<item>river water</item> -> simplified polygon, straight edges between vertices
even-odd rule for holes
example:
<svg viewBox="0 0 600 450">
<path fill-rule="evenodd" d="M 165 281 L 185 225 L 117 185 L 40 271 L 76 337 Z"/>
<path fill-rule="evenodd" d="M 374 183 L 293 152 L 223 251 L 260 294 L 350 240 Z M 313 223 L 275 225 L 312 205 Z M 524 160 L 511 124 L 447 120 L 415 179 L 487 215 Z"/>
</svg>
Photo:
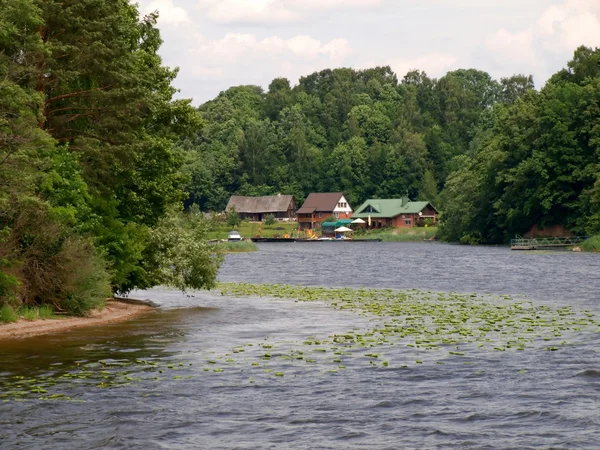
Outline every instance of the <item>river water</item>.
<svg viewBox="0 0 600 450">
<path fill-rule="evenodd" d="M 229 296 L 214 292 L 183 293 L 161 289 L 132 293 L 132 297 L 151 300 L 162 307 L 131 322 L 35 338 L 0 342 L 0 449 L 102 449 L 106 448 L 161 449 L 398 449 L 472 448 L 476 449 L 575 448 L 600 448 L 600 328 L 587 326 L 568 335 L 568 343 L 556 351 L 544 351 L 540 345 L 520 351 L 473 351 L 468 359 L 446 354 L 434 357 L 398 342 L 383 349 L 391 364 L 387 366 L 346 356 L 342 368 L 333 370 L 316 357 L 314 364 L 276 356 L 298 353 L 306 340 L 325 340 L 329 335 L 367 328 L 373 319 L 356 311 L 335 309 L 326 301 L 301 302 L 283 298 Z M 480 293 L 483 299 L 508 294 L 522 298 L 538 307 L 561 308 L 565 306 L 600 321 L 600 255 L 563 252 L 513 252 L 503 247 L 467 247 L 428 243 L 321 243 L 261 244 L 259 252 L 228 255 L 219 275 L 220 281 L 366 288 L 417 289 L 436 292 Z M 259 358 L 265 352 L 273 352 L 272 361 Z"/>
</svg>

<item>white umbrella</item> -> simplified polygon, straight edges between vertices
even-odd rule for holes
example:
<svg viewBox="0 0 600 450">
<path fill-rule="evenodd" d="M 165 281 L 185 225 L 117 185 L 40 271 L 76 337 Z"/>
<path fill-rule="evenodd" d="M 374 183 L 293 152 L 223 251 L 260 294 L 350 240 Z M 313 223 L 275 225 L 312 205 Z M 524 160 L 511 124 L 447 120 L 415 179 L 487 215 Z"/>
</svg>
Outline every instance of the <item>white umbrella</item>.
<svg viewBox="0 0 600 450">
<path fill-rule="evenodd" d="M 349 228 L 343 226 L 333 230 L 336 232 L 349 232 L 354 231 Z"/>
<path fill-rule="evenodd" d="M 366 223 L 363 219 L 359 218 L 358 218 L 350 223 L 355 224 L 364 224 Z"/>
</svg>

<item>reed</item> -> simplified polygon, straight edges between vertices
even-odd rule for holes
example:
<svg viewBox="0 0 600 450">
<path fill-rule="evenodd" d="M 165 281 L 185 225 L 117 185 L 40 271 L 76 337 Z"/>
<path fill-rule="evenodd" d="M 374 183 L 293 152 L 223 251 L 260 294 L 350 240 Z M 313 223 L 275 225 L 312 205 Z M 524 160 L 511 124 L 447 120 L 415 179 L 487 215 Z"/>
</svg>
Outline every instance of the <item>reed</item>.
<svg viewBox="0 0 600 450">
<path fill-rule="evenodd" d="M 364 234 L 357 233 L 354 239 L 362 239 L 369 240 L 380 239 L 386 242 L 416 242 L 433 239 L 437 233 L 437 227 L 429 227 L 425 228 L 416 228 L 404 229 L 390 228 L 366 231 Z"/>
<path fill-rule="evenodd" d="M 583 251 L 590 252 L 600 252 L 600 235 L 596 235 L 591 237 L 582 243 L 580 247 Z"/>
<path fill-rule="evenodd" d="M 226 242 L 219 242 L 214 244 L 217 251 L 224 253 L 232 253 L 253 252 L 258 250 L 257 246 L 254 242 L 248 241 L 228 241 Z"/>
</svg>

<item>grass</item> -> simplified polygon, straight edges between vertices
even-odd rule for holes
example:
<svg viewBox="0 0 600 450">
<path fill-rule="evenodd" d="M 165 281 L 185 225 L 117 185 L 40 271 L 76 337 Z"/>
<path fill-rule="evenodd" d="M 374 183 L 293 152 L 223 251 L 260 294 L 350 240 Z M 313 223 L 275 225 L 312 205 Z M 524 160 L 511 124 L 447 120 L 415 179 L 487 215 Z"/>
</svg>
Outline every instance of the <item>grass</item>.
<svg viewBox="0 0 600 450">
<path fill-rule="evenodd" d="M 596 235 L 591 237 L 582 243 L 580 246 L 583 251 L 590 252 L 600 252 L 600 235 Z"/>
<path fill-rule="evenodd" d="M 4 304 L 0 310 L 0 322 L 7 323 L 15 322 L 17 321 L 19 317 L 12 307 L 8 304 Z"/>
<path fill-rule="evenodd" d="M 234 253 L 251 252 L 259 250 L 257 246 L 254 242 L 246 241 L 228 241 L 226 242 L 219 242 L 215 244 L 214 243 L 216 250 L 225 253 Z"/>
<path fill-rule="evenodd" d="M 5 304 L 0 310 L 0 322 L 7 323 L 15 322 L 22 318 L 29 321 L 49 319 L 57 318 L 52 307 L 45 305 L 37 307 L 31 307 L 23 306 L 16 310 L 9 305 Z"/>
<path fill-rule="evenodd" d="M 354 236 L 356 240 L 363 239 L 367 240 L 380 239 L 387 242 L 414 242 L 426 240 L 434 238 L 437 233 L 437 227 L 428 227 L 426 228 L 411 228 L 403 229 L 393 228 L 377 229 L 368 231 L 363 234 L 358 233 Z"/>
<path fill-rule="evenodd" d="M 284 237 L 286 234 L 290 236 L 297 230 L 298 226 L 297 222 L 285 223 L 277 223 L 271 226 L 262 225 L 262 230 L 258 231 L 261 224 L 252 222 L 242 222 L 238 227 L 231 227 L 227 225 L 220 225 L 215 227 L 208 234 L 208 239 L 228 239 L 228 233 L 232 230 L 237 230 L 243 238 L 247 238 L 256 237 L 260 235 L 263 237 Z"/>
</svg>

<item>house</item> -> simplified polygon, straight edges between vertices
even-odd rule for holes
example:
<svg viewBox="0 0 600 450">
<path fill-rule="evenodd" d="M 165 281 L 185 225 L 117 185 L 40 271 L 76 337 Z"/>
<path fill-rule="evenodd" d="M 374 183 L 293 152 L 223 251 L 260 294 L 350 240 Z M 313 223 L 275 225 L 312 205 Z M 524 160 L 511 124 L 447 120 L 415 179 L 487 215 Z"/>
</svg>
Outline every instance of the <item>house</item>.
<svg viewBox="0 0 600 450">
<path fill-rule="evenodd" d="M 431 219 L 432 225 L 437 222 L 438 211 L 427 201 L 420 201 L 414 202 L 406 196 L 400 199 L 370 199 L 364 202 L 351 217 L 354 219 L 360 218 L 366 221 L 369 228 L 395 227 L 396 228 L 412 228 L 422 223 L 427 219 Z"/>
<path fill-rule="evenodd" d="M 328 217 L 333 217 L 336 219 L 349 219 L 352 214 L 352 209 L 342 192 L 336 193 L 310 193 L 303 205 L 297 212 L 298 221 L 300 230 L 314 229 L 319 227 Z"/>
<path fill-rule="evenodd" d="M 272 214 L 276 220 L 283 221 L 292 221 L 296 220 L 296 204 L 292 195 L 283 195 L 279 194 L 275 196 L 249 197 L 245 196 L 231 196 L 226 208 L 227 211 L 234 207 L 241 220 L 262 222 L 266 216 Z"/>
</svg>

